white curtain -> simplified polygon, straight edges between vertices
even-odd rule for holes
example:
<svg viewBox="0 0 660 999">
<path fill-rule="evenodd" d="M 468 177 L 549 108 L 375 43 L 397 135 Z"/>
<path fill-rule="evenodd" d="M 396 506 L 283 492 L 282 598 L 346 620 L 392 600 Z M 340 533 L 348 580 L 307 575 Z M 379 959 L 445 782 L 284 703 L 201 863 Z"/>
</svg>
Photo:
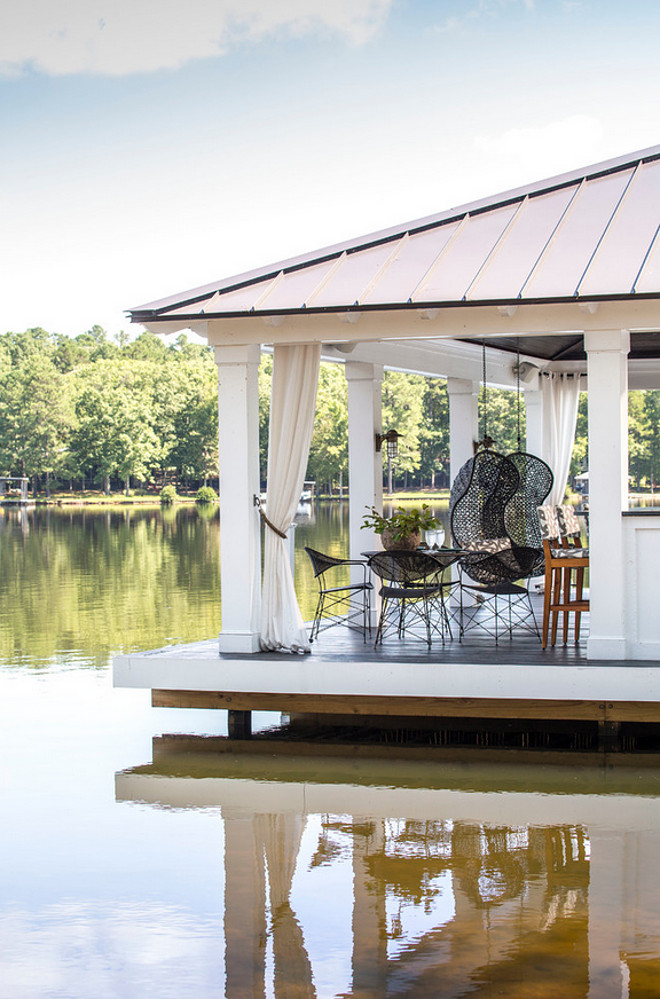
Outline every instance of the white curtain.
<svg viewBox="0 0 660 999">
<path fill-rule="evenodd" d="M 293 521 L 302 491 L 313 427 L 320 360 L 320 344 L 291 346 L 279 345 L 274 348 L 269 434 L 266 517 L 279 532 L 286 533 Z M 288 542 L 266 524 L 265 535 L 260 644 L 263 650 L 299 652 L 310 652 L 308 637 L 297 601 L 288 553 Z"/>
<path fill-rule="evenodd" d="M 562 504 L 564 498 L 568 477 L 575 435 L 580 389 L 580 375 L 553 372 L 542 376 L 543 408 L 543 417 L 545 425 L 545 437 L 547 444 L 545 458 L 552 470 L 554 477 L 553 489 L 545 502 L 554 505 Z"/>
</svg>

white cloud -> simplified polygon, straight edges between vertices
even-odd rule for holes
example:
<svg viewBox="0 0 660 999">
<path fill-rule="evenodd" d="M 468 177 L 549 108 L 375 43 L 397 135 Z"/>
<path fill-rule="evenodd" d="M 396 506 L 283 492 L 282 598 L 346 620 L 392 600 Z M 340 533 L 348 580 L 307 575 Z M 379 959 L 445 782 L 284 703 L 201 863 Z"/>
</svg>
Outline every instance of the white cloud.
<svg viewBox="0 0 660 999">
<path fill-rule="evenodd" d="M 522 128 L 514 128 L 492 136 L 475 136 L 472 144 L 488 170 L 496 169 L 503 164 L 515 164 L 524 173 L 532 177 L 537 173 L 539 178 L 554 172 L 586 165 L 599 156 L 604 130 L 600 119 L 587 115 L 575 115 L 543 125 Z"/>
<path fill-rule="evenodd" d="M 435 30 L 440 33 L 446 33 L 455 32 L 466 27 L 471 23 L 486 17 L 496 17 L 513 7 L 521 7 L 528 11 L 534 10 L 535 0 L 478 0 L 475 5 L 466 10 L 465 5 L 461 5 L 461 12 L 447 17 L 443 22 L 436 25 Z"/>
<path fill-rule="evenodd" d="M 259 41 L 270 35 L 284 34 L 295 37 L 322 32 L 338 34 L 354 44 L 362 44 L 375 33 L 386 17 L 393 0 L 255 0 L 128 0 L 21 0 L 0 0 L 2 27 L 0 34 L 0 74 L 16 75 L 30 68 L 52 75 L 89 73 L 112 76 L 177 68 L 192 60 L 220 56 L 236 44 Z"/>
</svg>

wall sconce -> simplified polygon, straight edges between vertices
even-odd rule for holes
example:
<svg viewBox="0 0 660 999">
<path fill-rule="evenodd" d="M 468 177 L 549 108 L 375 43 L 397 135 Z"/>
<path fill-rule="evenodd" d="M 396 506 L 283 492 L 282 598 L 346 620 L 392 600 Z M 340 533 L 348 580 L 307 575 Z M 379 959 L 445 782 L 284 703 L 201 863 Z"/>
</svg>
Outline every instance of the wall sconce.
<svg viewBox="0 0 660 999">
<path fill-rule="evenodd" d="M 375 433 L 375 448 L 376 452 L 380 452 L 384 441 L 387 445 L 387 454 L 388 458 L 395 458 L 398 454 L 398 441 L 401 436 L 395 429 L 391 429 L 383 434 Z"/>
</svg>

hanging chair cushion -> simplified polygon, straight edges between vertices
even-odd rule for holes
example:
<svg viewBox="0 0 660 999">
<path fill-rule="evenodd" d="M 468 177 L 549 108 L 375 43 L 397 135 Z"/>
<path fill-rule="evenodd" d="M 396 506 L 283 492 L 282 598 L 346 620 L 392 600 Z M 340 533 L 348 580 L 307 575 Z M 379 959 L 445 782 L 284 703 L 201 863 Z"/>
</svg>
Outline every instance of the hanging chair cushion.
<svg viewBox="0 0 660 999">
<path fill-rule="evenodd" d="M 507 537 L 500 538 L 477 540 L 468 543 L 464 548 L 468 551 L 473 551 L 494 554 L 512 547 L 511 539 Z"/>
</svg>

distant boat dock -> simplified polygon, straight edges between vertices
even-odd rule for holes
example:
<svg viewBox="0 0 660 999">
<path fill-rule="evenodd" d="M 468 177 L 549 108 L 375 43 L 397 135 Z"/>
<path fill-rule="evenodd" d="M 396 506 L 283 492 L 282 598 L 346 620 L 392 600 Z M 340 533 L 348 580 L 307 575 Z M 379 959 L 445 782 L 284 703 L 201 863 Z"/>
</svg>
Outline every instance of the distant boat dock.
<svg viewBox="0 0 660 999">
<path fill-rule="evenodd" d="M 29 503 L 28 490 L 29 481 L 27 477 L 12 477 L 0 476 L 0 505 L 26 505 Z"/>
</svg>

